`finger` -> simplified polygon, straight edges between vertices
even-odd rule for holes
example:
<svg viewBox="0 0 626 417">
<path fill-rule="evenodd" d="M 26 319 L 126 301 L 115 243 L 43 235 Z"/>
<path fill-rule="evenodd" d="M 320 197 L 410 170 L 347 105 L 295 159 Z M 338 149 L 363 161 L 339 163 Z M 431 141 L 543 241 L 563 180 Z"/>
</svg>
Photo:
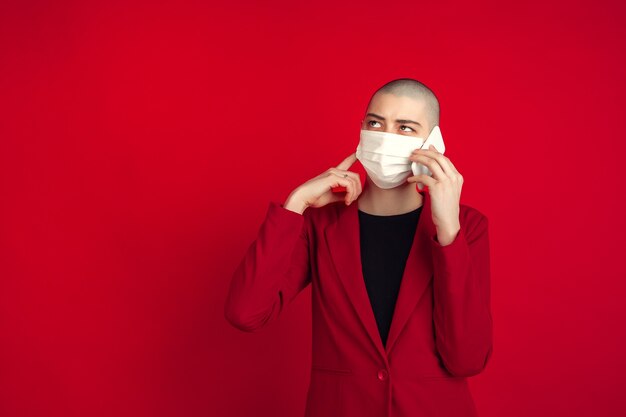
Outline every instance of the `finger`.
<svg viewBox="0 0 626 417">
<path fill-rule="evenodd" d="M 349 202 L 351 203 L 355 201 L 358 197 L 360 193 L 360 181 L 350 177 L 346 177 L 349 178 L 350 178 L 353 183 L 353 192 L 351 198 Z"/>
<path fill-rule="evenodd" d="M 348 180 L 344 178 L 339 179 L 333 175 L 328 177 L 330 177 L 329 187 L 334 197 L 337 197 L 337 201 L 341 200 L 345 200 L 350 193 L 350 186 Z M 343 179 L 344 181 L 340 181 Z"/>
<path fill-rule="evenodd" d="M 435 179 L 428 175 L 424 174 L 420 174 L 415 176 L 411 176 L 407 178 L 407 182 L 414 183 L 421 183 L 427 186 L 431 187 L 435 185 L 437 181 Z"/>
<path fill-rule="evenodd" d="M 453 174 L 459 173 L 458 172 L 448 157 L 444 156 L 442 153 L 437 150 L 435 146 L 431 144 L 429 147 L 430 151 L 434 152 L 434 157 L 439 163 L 442 168 L 446 174 L 450 176 Z"/>
<path fill-rule="evenodd" d="M 443 170 L 439 163 L 439 161 L 429 156 L 420 154 L 415 154 L 417 155 L 412 155 L 409 159 L 413 161 L 421 163 L 429 168 L 432 173 L 434 178 L 438 180 L 442 180 L 448 176 Z"/>
<path fill-rule="evenodd" d="M 350 177 L 355 180 L 356 188 L 358 194 L 360 194 L 362 190 L 361 180 L 359 174 L 355 172 L 343 170 L 340 170 L 336 168 L 330 168 L 330 172 L 343 177 L 343 176 L 347 174 Z"/>
<path fill-rule="evenodd" d="M 338 185 L 346 187 L 346 194 L 347 195 L 343 196 L 346 202 L 346 203 L 352 200 L 355 193 L 355 187 L 354 180 L 348 176 L 344 177 L 331 172 L 331 174 L 329 177 L 331 180 L 331 187 L 334 187 Z"/>
<path fill-rule="evenodd" d="M 356 152 L 354 152 L 347 157 L 341 162 L 336 166 L 337 169 L 346 170 L 352 166 L 356 161 L 357 160 L 356 156 Z"/>
<path fill-rule="evenodd" d="M 420 155 L 424 155 L 434 159 L 437 161 L 446 175 L 451 176 L 454 174 L 458 173 L 458 172 L 449 159 L 439 152 L 436 149 L 433 145 L 430 145 L 430 149 L 419 149 L 414 151 L 409 159 L 415 156 Z"/>
<path fill-rule="evenodd" d="M 450 166 L 453 171 L 455 174 L 459 174 L 459 172 L 456 167 L 452 162 L 449 157 L 446 157 L 444 156 L 445 159 Z"/>
<path fill-rule="evenodd" d="M 349 176 L 345 178 L 348 179 L 352 182 L 353 186 L 352 193 L 349 200 L 350 203 L 357 199 L 359 194 L 359 186 L 358 181 L 353 178 Z"/>
<path fill-rule="evenodd" d="M 345 197 L 345 202 L 346 204 L 350 203 L 353 199 L 356 193 L 356 186 L 353 179 L 349 177 L 350 176 L 346 177 L 340 176 L 343 178 L 348 181 L 352 185 L 349 187 L 347 187 L 347 191 L 348 191 Z"/>
</svg>

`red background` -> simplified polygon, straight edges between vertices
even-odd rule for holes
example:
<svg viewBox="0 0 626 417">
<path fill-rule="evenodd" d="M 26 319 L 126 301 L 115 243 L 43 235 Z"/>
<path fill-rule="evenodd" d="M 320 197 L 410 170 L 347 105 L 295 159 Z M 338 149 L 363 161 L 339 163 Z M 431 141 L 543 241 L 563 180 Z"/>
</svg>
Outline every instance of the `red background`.
<svg viewBox="0 0 626 417">
<path fill-rule="evenodd" d="M 310 286 L 297 298 L 282 317 L 261 333 L 247 334 L 230 327 L 223 317 L 223 304 L 231 275 L 260 226 L 270 199 L 283 200 L 293 188 L 343 159 L 356 148 L 361 117 L 372 91 L 395 77 L 415 77 L 433 88 L 442 102 L 441 126 L 449 156 L 465 178 L 462 201 L 481 210 L 490 220 L 495 351 L 485 372 L 469 379 L 481 416 L 617 416 L 626 413 L 623 376 L 626 371 L 625 237 L 624 197 L 626 10 L 618 1 L 543 1 L 517 2 L 487 1 L 466 3 L 357 1 L 230 3 L 165 1 L 155 2 L 3 2 L 0 11 L 0 416 L 298 416 L 303 410 L 310 365 Z M 365 176 L 359 162 L 352 167 Z"/>
</svg>

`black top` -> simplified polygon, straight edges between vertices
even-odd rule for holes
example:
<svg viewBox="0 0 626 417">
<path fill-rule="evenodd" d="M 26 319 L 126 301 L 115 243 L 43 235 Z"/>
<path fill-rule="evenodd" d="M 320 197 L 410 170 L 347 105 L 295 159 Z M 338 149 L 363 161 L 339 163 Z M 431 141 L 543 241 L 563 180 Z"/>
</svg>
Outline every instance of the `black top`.
<svg viewBox="0 0 626 417">
<path fill-rule="evenodd" d="M 390 327 L 394 309 L 406 263 L 413 241 L 422 206 L 410 212 L 396 215 L 374 215 L 358 210 L 360 226 L 360 248 L 364 280 L 383 344 L 385 346 Z"/>
</svg>

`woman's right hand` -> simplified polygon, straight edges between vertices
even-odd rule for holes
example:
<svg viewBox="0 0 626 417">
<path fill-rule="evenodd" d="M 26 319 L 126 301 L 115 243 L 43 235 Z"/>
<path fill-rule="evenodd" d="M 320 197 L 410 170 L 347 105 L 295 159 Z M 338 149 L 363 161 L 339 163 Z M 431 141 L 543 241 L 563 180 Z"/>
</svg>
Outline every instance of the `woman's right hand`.
<svg viewBox="0 0 626 417">
<path fill-rule="evenodd" d="M 314 207 L 318 208 L 339 201 L 345 201 L 346 206 L 350 204 L 358 198 L 362 190 L 361 180 L 359 174 L 348 170 L 357 160 L 356 153 L 352 153 L 339 164 L 335 167 L 330 168 L 324 172 L 301 185 L 291 192 L 283 206 L 285 208 L 302 214 L 309 207 Z M 342 186 L 346 188 L 345 193 L 334 193 L 331 188 Z"/>
</svg>

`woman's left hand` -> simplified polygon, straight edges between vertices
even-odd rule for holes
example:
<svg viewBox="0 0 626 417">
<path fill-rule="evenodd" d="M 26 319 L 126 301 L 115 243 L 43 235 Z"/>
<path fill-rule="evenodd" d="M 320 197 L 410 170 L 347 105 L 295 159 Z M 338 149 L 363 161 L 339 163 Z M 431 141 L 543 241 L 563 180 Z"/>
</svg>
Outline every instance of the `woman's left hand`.
<svg viewBox="0 0 626 417">
<path fill-rule="evenodd" d="M 413 151 L 409 159 L 424 165 L 431 171 L 432 176 L 424 174 L 408 177 L 407 182 L 421 183 L 428 186 L 431 203 L 432 220 L 437 230 L 437 239 L 440 245 L 444 246 L 453 242 L 460 228 L 459 214 L 460 210 L 460 197 L 463 181 L 463 177 L 448 158 L 435 149 L 434 145 L 430 145 L 428 150 L 424 149 L 417 149 Z"/>
</svg>

